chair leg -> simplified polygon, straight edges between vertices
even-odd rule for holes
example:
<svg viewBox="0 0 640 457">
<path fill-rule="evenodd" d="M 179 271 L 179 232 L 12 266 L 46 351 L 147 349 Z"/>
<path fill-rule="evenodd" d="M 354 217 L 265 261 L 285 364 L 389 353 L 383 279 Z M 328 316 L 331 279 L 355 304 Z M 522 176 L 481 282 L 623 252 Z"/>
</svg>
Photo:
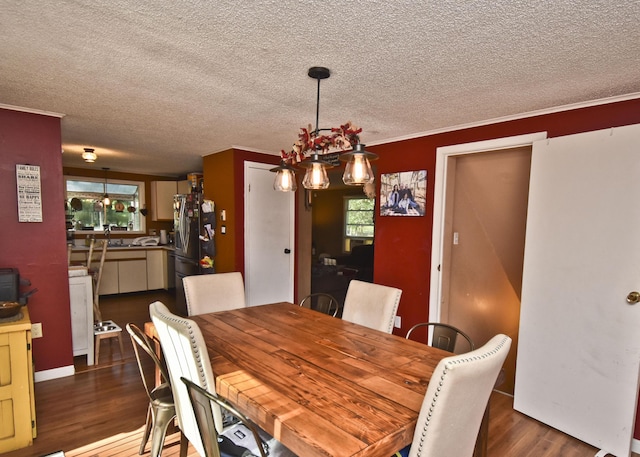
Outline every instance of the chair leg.
<svg viewBox="0 0 640 457">
<path fill-rule="evenodd" d="M 188 445 L 188 441 L 181 429 L 180 434 L 180 452 L 179 456 L 182 457 L 187 457 Z"/>
<path fill-rule="evenodd" d="M 122 338 L 122 332 L 119 332 L 118 334 L 118 338 L 120 350 L 121 358 L 124 359 L 124 354 Z"/>
<path fill-rule="evenodd" d="M 151 406 L 150 403 L 147 410 L 147 413 L 144 433 L 143 434 L 141 443 L 139 451 L 139 455 L 144 455 L 145 447 L 149 439 L 151 433 L 152 427 L 152 420 L 153 422 Z"/>
<path fill-rule="evenodd" d="M 95 337 L 94 346 L 95 344 L 95 351 L 94 362 L 96 366 L 97 364 L 98 366 L 99 362 L 100 345 L 102 338 L 101 340 L 100 336 L 96 336 L 98 337 Z"/>
<path fill-rule="evenodd" d="M 156 409 L 153 413 L 153 424 L 151 457 L 160 457 L 164 443 L 167 428 L 175 416 L 175 411 L 173 408 L 167 409 L 162 409 Z"/>
</svg>

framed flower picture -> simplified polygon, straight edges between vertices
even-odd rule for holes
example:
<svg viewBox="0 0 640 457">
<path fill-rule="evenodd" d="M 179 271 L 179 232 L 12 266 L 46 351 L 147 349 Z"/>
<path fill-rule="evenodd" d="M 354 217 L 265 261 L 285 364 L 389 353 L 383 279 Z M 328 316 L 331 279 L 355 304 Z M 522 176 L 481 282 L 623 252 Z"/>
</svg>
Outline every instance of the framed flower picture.
<svg viewBox="0 0 640 457">
<path fill-rule="evenodd" d="M 427 170 L 417 170 L 419 171 L 396 172 L 381 175 L 380 198 L 380 214 L 383 216 L 424 216 L 426 207 Z"/>
</svg>

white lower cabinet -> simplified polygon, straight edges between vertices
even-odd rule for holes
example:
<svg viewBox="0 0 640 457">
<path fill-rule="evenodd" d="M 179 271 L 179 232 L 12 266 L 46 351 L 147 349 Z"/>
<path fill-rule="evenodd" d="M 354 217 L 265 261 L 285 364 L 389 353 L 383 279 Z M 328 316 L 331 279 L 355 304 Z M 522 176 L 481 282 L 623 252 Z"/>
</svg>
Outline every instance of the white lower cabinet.
<svg viewBox="0 0 640 457">
<path fill-rule="evenodd" d="M 119 260 L 118 266 L 119 293 L 135 292 L 148 290 L 147 283 L 147 261 L 145 257 L 144 259 L 126 260 Z"/>
<path fill-rule="evenodd" d="M 147 250 L 147 266 L 146 270 L 147 274 L 147 286 L 148 290 L 167 289 L 168 287 L 167 262 L 167 250 Z"/>
<path fill-rule="evenodd" d="M 108 295 L 115 294 L 119 293 L 118 265 L 118 261 L 107 261 L 106 259 L 103 268 L 103 272 L 100 284 L 99 291 L 99 295 Z"/>
<path fill-rule="evenodd" d="M 99 295 L 109 295 L 150 290 L 169 289 L 168 264 L 168 250 L 159 248 L 142 248 L 109 248 L 106 255 L 99 290 Z M 86 263 L 86 250 L 72 252 L 72 263 Z M 99 266 L 99 258 L 94 257 L 93 267 Z"/>
</svg>

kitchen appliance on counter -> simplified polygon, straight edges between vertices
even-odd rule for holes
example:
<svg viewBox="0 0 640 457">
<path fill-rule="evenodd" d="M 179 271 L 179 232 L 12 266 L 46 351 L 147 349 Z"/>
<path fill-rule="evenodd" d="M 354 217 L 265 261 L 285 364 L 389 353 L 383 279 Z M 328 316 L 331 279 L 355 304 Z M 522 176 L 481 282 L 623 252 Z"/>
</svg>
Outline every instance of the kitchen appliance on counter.
<svg viewBox="0 0 640 457">
<path fill-rule="evenodd" d="M 37 291 L 37 289 L 32 289 L 24 293 L 20 293 L 21 286 L 29 286 L 32 284 L 28 279 L 20 278 L 18 269 L 14 268 L 0 268 L 0 303 L 4 303 L 0 313 L 0 320 L 12 318 L 20 313 L 21 307 L 27 304 L 28 297 Z"/>
<path fill-rule="evenodd" d="M 186 299 L 182 282 L 182 278 L 186 276 L 215 273 L 213 261 L 215 254 L 215 243 L 214 239 L 216 223 L 214 202 L 210 200 L 204 200 L 201 192 L 194 191 L 188 194 L 179 194 L 174 196 L 175 268 L 176 305 L 178 314 L 187 315 Z"/>
</svg>

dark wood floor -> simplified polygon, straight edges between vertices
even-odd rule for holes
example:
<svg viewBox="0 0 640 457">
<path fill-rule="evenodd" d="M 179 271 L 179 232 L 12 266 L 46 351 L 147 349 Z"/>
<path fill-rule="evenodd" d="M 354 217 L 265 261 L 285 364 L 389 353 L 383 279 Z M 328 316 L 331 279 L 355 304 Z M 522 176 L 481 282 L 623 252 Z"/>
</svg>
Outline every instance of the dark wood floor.
<svg viewBox="0 0 640 457">
<path fill-rule="evenodd" d="M 129 456 L 138 455 L 140 429 L 144 425 L 147 403 L 129 337 L 124 333 L 124 358 L 116 342 L 102 342 L 99 366 L 87 367 L 85 356 L 75 358 L 76 372 L 74 376 L 37 383 L 35 389 L 38 436 L 31 447 L 5 453 L 2 457 L 35 457 L 62 450 L 71 456 L 102 456 L 106 455 Z M 494 392 L 491 399 L 491 413 L 488 455 L 495 457 L 572 457 L 595 456 L 596 449 L 512 410 L 512 397 Z M 149 320 L 148 305 L 155 300 L 160 300 L 172 309 L 174 302 L 172 296 L 164 291 L 103 298 L 101 304 L 104 318 L 114 320 L 124 328 L 126 322 L 133 322 L 140 326 Z M 178 455 L 178 445 L 170 445 L 176 440 L 174 435 L 163 455 Z M 103 441 L 117 443 L 117 446 L 92 444 Z M 191 448 L 190 455 L 197 455 Z"/>
</svg>

